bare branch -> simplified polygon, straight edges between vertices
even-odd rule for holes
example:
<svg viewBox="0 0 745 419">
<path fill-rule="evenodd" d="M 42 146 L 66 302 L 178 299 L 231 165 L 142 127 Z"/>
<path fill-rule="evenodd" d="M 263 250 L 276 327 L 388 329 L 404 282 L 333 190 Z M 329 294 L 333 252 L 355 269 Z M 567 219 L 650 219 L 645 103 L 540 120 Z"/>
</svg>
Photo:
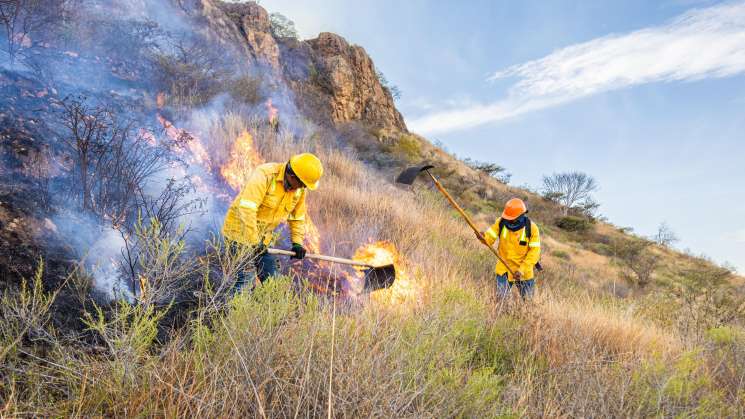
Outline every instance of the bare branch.
<svg viewBox="0 0 745 419">
<path fill-rule="evenodd" d="M 562 212 L 566 217 L 571 209 L 575 209 L 587 215 L 591 215 L 597 209 L 598 205 L 592 197 L 592 193 L 598 189 L 598 185 L 594 178 L 583 172 L 565 172 L 543 177 L 543 196 L 548 199 L 558 203 L 563 206 Z"/>
</svg>

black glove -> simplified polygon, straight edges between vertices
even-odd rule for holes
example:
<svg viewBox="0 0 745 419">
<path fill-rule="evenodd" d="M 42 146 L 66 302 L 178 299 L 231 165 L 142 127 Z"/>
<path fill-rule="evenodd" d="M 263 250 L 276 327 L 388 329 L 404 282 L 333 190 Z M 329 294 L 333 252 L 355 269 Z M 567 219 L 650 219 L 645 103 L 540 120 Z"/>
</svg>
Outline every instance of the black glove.
<svg viewBox="0 0 745 419">
<path fill-rule="evenodd" d="M 293 259 L 304 259 L 306 254 L 306 250 L 302 245 L 297 243 L 293 243 L 292 246 L 291 250 L 295 252 L 295 255 L 290 257 Z"/>
</svg>

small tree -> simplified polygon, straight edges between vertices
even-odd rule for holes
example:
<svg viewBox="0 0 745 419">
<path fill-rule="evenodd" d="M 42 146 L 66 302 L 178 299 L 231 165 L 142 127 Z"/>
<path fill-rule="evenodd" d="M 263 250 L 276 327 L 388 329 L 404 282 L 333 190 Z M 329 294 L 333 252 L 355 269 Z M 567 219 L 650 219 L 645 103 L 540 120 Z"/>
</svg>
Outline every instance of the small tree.
<svg viewBox="0 0 745 419">
<path fill-rule="evenodd" d="M 276 37 L 288 38 L 292 38 L 297 39 L 299 36 L 298 32 L 293 21 L 288 18 L 280 13 L 275 12 L 270 14 L 270 18 L 271 30 L 272 34 Z"/>
<path fill-rule="evenodd" d="M 613 248 L 616 257 L 625 271 L 625 275 L 628 280 L 641 288 L 645 287 L 650 283 L 652 275 L 659 264 L 659 258 L 655 255 L 651 253 L 651 247 L 652 242 L 642 239 L 632 238 L 634 239 L 621 239 L 615 242 Z"/>
<path fill-rule="evenodd" d="M 398 100 L 402 97 L 402 92 L 397 86 L 390 83 L 387 79 L 385 75 L 378 69 L 376 69 L 376 74 L 383 88 L 387 90 L 391 95 L 394 100 Z"/>
<path fill-rule="evenodd" d="M 659 226 L 657 231 L 652 238 L 657 244 L 663 247 L 668 248 L 680 240 L 678 238 L 670 227 L 664 222 Z"/>
<path fill-rule="evenodd" d="M 678 324 L 683 334 L 699 340 L 703 339 L 705 333 L 712 328 L 721 326 L 732 322 L 745 316 L 745 304 L 733 297 L 735 294 L 728 283 L 728 278 L 733 274 L 729 268 L 701 262 L 695 266 L 681 272 L 673 288 L 673 292 L 679 299 L 683 313 L 679 317 Z"/>
<path fill-rule="evenodd" d="M 494 163 L 482 162 L 467 158 L 462 161 L 467 165 L 473 169 L 490 177 L 492 177 L 505 184 L 508 184 L 510 180 L 512 175 L 507 172 L 505 168 L 499 165 Z"/>
<path fill-rule="evenodd" d="M 568 215 L 570 209 L 575 209 L 587 215 L 591 215 L 599 206 L 593 198 L 591 194 L 599 188 L 594 178 L 583 172 L 565 172 L 543 177 L 543 197 L 563 205 L 562 212 L 564 216 Z"/>
</svg>

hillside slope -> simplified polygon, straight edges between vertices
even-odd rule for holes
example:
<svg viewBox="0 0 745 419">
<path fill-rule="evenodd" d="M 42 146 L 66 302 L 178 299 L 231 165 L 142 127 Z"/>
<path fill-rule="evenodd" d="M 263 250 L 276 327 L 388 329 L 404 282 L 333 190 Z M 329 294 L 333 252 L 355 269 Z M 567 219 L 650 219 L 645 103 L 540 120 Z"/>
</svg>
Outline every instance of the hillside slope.
<svg viewBox="0 0 745 419">
<path fill-rule="evenodd" d="M 639 287 L 621 260 L 624 247 L 641 240 L 607 223 L 574 214 L 583 229 L 560 229 L 561 207 L 535 193 L 500 183 L 409 131 L 368 55 L 337 35 L 325 33 L 307 41 L 281 36 L 258 4 L 211 1 L 98 1 L 74 2 L 78 10 L 31 36 L 18 65 L 4 62 L 0 80 L 1 120 L 0 247 L 0 416 L 331 416 L 340 417 L 652 416 L 741 417 L 745 412 L 745 342 L 742 280 L 707 261 L 654 245 L 645 247 L 658 263 L 649 285 Z M 306 150 L 319 154 L 327 170 L 319 190 L 309 195 L 311 225 L 306 245 L 325 253 L 359 257 L 370 245 L 386 249 L 388 261 L 395 262 L 398 274 L 394 287 L 368 295 L 350 291 L 356 273 L 332 266 L 282 261 L 282 277 L 236 297 L 228 291 L 247 256 L 227 250 L 216 235 L 226 206 L 253 167 Z M 539 294 L 534 302 L 498 301 L 494 295 L 493 260 L 440 195 L 424 182 L 407 189 L 392 183 L 400 169 L 425 160 L 436 165 L 435 173 L 485 228 L 510 196 L 523 197 L 544 233 L 544 271 L 538 279 Z M 100 146 L 104 166 L 81 169 L 81 138 L 71 127 L 92 129 L 116 147 Z"/>
</svg>

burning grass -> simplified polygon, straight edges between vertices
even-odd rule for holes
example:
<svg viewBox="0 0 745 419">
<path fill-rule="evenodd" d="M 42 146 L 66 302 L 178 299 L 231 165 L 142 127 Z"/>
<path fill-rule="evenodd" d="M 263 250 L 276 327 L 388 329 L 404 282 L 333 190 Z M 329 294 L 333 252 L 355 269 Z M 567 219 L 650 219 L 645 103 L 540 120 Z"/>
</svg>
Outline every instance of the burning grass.
<svg viewBox="0 0 745 419">
<path fill-rule="evenodd" d="M 244 172 L 262 160 L 283 161 L 298 151 L 314 151 L 328 167 L 320 189 L 310 195 L 309 249 L 375 264 L 395 263 L 399 277 L 393 287 L 355 300 L 343 284 L 361 280 L 358 272 L 307 261 L 285 264 L 287 275 L 268 282 L 254 291 L 226 299 L 236 271 L 247 256 L 233 254 L 216 239 L 198 259 L 184 246 L 155 245 L 151 260 L 167 262 L 169 272 L 161 272 L 154 262 L 146 273 L 153 293 L 176 273 L 180 281 L 202 288 L 185 288 L 179 296 L 190 300 L 181 323 L 170 318 L 182 300 L 162 301 L 152 294 L 135 306 L 122 305 L 86 311 L 87 332 L 64 336 L 45 322 L 50 296 L 29 287 L 15 297 L 7 294 L 0 306 L 0 341 L 4 358 L 0 374 L 0 416 L 94 416 L 98 415 L 316 417 L 332 413 L 334 417 L 657 416 L 740 416 L 743 412 L 745 344 L 737 333 L 719 330 L 702 345 L 695 347 L 671 330 L 636 317 L 632 304 L 588 292 L 577 296 L 578 282 L 555 273 L 539 279 L 539 298 L 531 305 L 495 302 L 492 277 L 493 261 L 433 191 L 408 192 L 392 186 L 329 140 L 321 140 L 312 132 L 301 135 L 274 127 L 259 119 L 243 119 L 228 113 L 200 130 L 164 126 L 179 138 L 190 133 L 184 152 L 193 164 L 203 164 L 204 185 L 231 197 Z M 330 289 L 345 293 L 336 306 L 326 296 Z M 543 281 L 555 281 L 552 293 Z"/>
</svg>

